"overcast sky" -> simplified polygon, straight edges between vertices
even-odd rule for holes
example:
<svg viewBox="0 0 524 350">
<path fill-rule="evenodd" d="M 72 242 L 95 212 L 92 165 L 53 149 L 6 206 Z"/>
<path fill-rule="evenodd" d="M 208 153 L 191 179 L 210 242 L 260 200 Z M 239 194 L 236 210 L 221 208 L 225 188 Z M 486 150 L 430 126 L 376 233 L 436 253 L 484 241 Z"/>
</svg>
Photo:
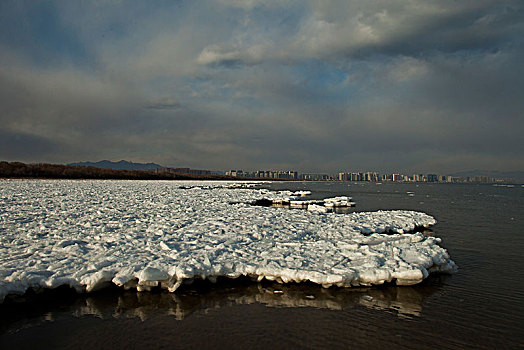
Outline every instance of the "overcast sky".
<svg viewBox="0 0 524 350">
<path fill-rule="evenodd" d="M 340 1 L 232 0 L 166 1 L 45 1 L 1 0 L 0 5 L 0 160 L 63 163 L 102 159 L 160 163 L 167 166 L 222 170 L 294 169 L 303 172 L 370 171 L 391 172 L 451 172 L 472 169 L 501 170 L 524 170 L 524 4 L 523 0 L 403 1 L 381 0 Z"/>
</svg>

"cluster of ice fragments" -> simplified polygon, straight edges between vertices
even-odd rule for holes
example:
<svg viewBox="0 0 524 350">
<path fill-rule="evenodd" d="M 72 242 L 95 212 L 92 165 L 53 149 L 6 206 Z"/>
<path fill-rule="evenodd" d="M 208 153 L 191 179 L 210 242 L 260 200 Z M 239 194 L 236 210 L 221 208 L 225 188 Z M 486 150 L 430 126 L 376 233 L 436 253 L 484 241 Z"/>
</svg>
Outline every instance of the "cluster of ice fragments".
<svg viewBox="0 0 524 350">
<path fill-rule="evenodd" d="M 420 233 L 406 234 L 418 227 L 426 227 L 435 224 L 435 219 L 423 213 L 410 211 L 385 211 L 339 214 L 260 207 L 245 204 L 268 193 L 264 190 L 217 187 L 202 189 L 202 183 L 157 181 L 78 181 L 0 180 L 0 302 L 10 293 L 20 294 L 29 289 L 54 288 L 65 284 L 81 291 L 92 291 L 112 283 L 119 286 L 147 290 L 157 286 L 174 291 L 183 283 L 199 278 L 214 281 L 220 276 L 234 278 L 244 275 L 257 280 L 267 279 L 285 283 L 309 281 L 326 286 L 367 286 L 393 281 L 400 285 L 418 284 L 432 272 L 453 272 L 456 267 L 445 250 L 439 246 L 440 238 L 427 237 Z"/>
<path fill-rule="evenodd" d="M 292 208 L 301 208 L 316 212 L 326 213 L 330 212 L 333 208 L 348 207 L 354 206 L 356 202 L 353 202 L 351 197 L 341 196 L 319 200 L 306 200 L 299 198 L 310 195 L 312 191 L 280 191 L 278 192 L 262 191 L 264 195 L 264 200 L 266 200 L 277 206 L 288 206 Z"/>
</svg>

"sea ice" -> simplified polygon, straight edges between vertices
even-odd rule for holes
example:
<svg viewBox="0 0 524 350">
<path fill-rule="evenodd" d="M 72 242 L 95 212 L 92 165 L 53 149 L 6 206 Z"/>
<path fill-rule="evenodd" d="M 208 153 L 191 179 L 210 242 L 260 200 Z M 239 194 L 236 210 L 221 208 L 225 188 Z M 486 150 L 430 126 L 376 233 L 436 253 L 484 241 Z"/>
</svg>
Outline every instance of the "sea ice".
<svg viewBox="0 0 524 350">
<path fill-rule="evenodd" d="M 322 213 L 326 213 L 328 212 L 328 208 L 325 208 L 327 207 L 312 203 L 307 205 L 307 210 L 310 211 L 318 212 Z"/>
<path fill-rule="evenodd" d="M 341 196 L 337 197 L 329 198 L 324 199 L 324 205 L 327 207 L 346 207 L 355 205 L 355 203 L 351 201 L 352 199 L 351 197 Z"/>
<path fill-rule="evenodd" d="M 274 205 L 288 205 L 294 208 L 307 208 L 312 211 L 320 211 L 316 206 L 322 205 L 327 208 L 350 207 L 355 205 L 351 197 L 342 196 L 324 199 L 322 200 L 303 200 L 299 198 L 312 194 L 310 191 L 298 191 L 294 192 L 288 191 L 283 191 L 273 192 L 265 191 L 260 193 L 264 195 L 262 201 L 264 202 L 268 202 Z M 329 212 L 329 210 L 320 210 L 323 212 Z"/>
<path fill-rule="evenodd" d="M 79 291 L 92 291 L 112 284 L 141 291 L 158 286 L 174 292 L 182 283 L 196 279 L 207 279 L 213 282 L 220 276 L 232 278 L 248 276 L 256 280 L 266 279 L 283 283 L 308 281 L 325 286 L 366 286 L 392 282 L 402 285 L 419 283 L 432 272 L 452 272 L 457 268 L 445 250 L 439 246 L 440 239 L 409 232 L 418 227 L 429 227 L 437 222 L 425 213 L 410 211 L 384 211 L 343 214 L 327 213 L 312 204 L 307 205 L 309 210 L 291 210 L 253 206 L 247 203 L 268 195 L 268 190 L 253 189 L 238 182 L 222 182 L 35 180 L 0 180 L 0 302 L 9 294 L 20 294 L 29 289 L 55 288 L 62 285 L 70 286 Z"/>
</svg>

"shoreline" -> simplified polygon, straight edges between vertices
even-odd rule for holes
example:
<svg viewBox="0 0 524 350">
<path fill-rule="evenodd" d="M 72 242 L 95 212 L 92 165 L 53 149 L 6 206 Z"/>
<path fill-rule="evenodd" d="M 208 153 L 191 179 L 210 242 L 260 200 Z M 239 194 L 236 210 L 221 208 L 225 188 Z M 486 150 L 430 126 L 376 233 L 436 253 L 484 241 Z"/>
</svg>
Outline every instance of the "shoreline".
<svg viewBox="0 0 524 350">
<path fill-rule="evenodd" d="M 99 168 L 88 166 L 77 166 L 53 164 L 27 164 L 19 162 L 8 162 L 2 161 L 0 164 L 0 178 L 5 178 L 14 179 L 18 178 L 25 179 L 57 179 L 72 180 L 76 179 L 81 180 L 180 180 L 235 180 L 234 177 L 222 175 L 197 175 L 181 173 L 171 173 L 152 170 L 151 171 L 141 170 L 120 170 Z"/>
</svg>

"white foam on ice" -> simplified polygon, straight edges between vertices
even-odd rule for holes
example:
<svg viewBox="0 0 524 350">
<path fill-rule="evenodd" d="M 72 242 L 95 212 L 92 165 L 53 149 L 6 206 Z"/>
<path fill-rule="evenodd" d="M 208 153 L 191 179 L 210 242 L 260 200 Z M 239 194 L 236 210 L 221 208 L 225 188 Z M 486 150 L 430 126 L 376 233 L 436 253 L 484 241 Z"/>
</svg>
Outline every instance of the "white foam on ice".
<svg viewBox="0 0 524 350">
<path fill-rule="evenodd" d="M 65 284 L 81 291 L 92 291 L 111 284 L 146 291 L 156 286 L 174 291 L 185 281 L 198 278 L 214 281 L 220 276 L 235 278 L 241 276 L 285 282 L 299 282 L 308 281 L 325 286 L 366 286 L 392 282 L 402 285 L 419 283 L 432 272 L 453 272 L 456 268 L 445 249 L 439 246 L 440 239 L 425 236 L 420 233 L 406 234 L 418 227 L 426 227 L 435 224 L 435 219 L 425 213 L 410 211 L 384 211 L 344 214 L 324 213 L 320 210 L 291 210 L 253 206 L 246 204 L 267 194 L 267 190 L 229 188 L 232 183 L 155 181 L 88 181 L 0 180 L 0 302 L 10 293 L 23 293 L 30 288 L 54 288 Z"/>
</svg>

